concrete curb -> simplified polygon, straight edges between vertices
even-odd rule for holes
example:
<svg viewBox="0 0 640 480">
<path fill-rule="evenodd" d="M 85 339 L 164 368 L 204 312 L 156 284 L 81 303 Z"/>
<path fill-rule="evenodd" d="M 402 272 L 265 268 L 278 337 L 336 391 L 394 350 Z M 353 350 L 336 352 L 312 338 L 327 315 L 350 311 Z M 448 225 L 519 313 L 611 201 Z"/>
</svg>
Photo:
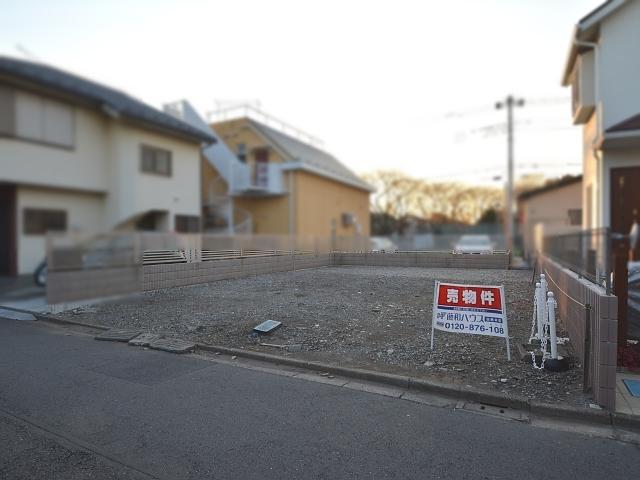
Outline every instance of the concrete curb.
<svg viewBox="0 0 640 480">
<path fill-rule="evenodd" d="M 626 414 L 622 413 L 612 413 L 611 416 L 612 421 L 612 425 L 619 428 L 637 431 L 640 431 L 640 417 Z"/>
<path fill-rule="evenodd" d="M 595 409 L 579 409 L 563 405 L 556 405 L 535 401 L 529 401 L 530 413 L 548 417 L 552 417 L 560 419 L 576 420 L 601 425 L 612 425 L 612 415 L 616 415 L 605 410 Z"/>
<path fill-rule="evenodd" d="M 41 313 L 28 310 L 11 307 L 4 306 L 0 305 L 1 308 L 18 312 L 27 313 L 33 315 L 37 321 L 48 321 L 54 323 L 71 325 L 80 326 L 102 330 L 108 330 L 111 328 L 105 326 L 86 323 L 69 320 L 60 318 L 50 314 Z"/>
<path fill-rule="evenodd" d="M 469 388 L 461 385 L 449 384 L 434 380 L 422 379 L 374 371 L 330 365 L 319 362 L 312 362 L 242 349 L 202 344 L 197 343 L 196 348 L 205 351 L 214 352 L 273 363 L 318 371 L 326 372 L 350 378 L 363 380 L 446 396 L 456 400 L 468 401 L 503 407 L 525 410 L 531 414 L 554 418 L 561 420 L 572 420 L 595 425 L 606 425 L 633 430 L 640 432 L 640 418 L 628 415 L 608 412 L 604 410 L 580 409 L 564 405 L 555 405 L 528 399 L 523 397 L 501 395 L 496 393 Z"/>
<path fill-rule="evenodd" d="M 520 409 L 536 415 L 564 420 L 572 420 L 590 424 L 611 426 L 640 432 L 640 417 L 619 413 L 613 413 L 602 410 L 580 409 L 564 405 L 555 405 L 528 399 L 523 397 L 502 395 L 465 386 L 445 383 L 435 380 L 425 379 L 355 368 L 344 367 L 248 350 L 236 348 L 196 343 L 196 349 L 288 366 L 307 370 L 320 371 L 355 379 L 373 382 L 441 395 L 457 400 L 481 403 L 495 406 Z M 74 325 L 109 331 L 110 327 L 62 319 L 51 315 L 16 309 L 11 309 L 34 315 L 37 319 L 62 324 Z"/>
<path fill-rule="evenodd" d="M 312 362 L 242 349 L 203 344 L 197 343 L 196 347 L 201 350 L 222 353 L 235 356 L 312 370 L 326 372 L 355 379 L 369 381 L 419 391 L 428 392 L 450 397 L 456 400 L 464 400 L 511 408 L 529 410 L 529 404 L 527 399 L 514 396 L 506 396 L 484 391 L 464 388 L 460 385 L 450 384 L 428 379 L 421 379 L 400 375 L 355 368 L 344 367 L 318 362 Z"/>
</svg>

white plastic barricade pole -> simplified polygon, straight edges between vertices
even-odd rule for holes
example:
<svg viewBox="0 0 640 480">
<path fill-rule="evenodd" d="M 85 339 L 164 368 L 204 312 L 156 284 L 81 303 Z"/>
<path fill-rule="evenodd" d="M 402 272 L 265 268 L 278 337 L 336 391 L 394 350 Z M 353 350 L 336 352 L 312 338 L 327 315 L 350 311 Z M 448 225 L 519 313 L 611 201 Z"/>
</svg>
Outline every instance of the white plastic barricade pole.
<svg viewBox="0 0 640 480">
<path fill-rule="evenodd" d="M 545 304 L 545 293 L 543 289 L 542 282 L 536 284 L 540 286 L 536 290 L 536 306 L 537 328 L 537 333 L 536 338 L 540 341 L 542 341 L 544 334 Z"/>
<path fill-rule="evenodd" d="M 539 317 L 538 338 L 541 342 L 545 334 L 545 325 L 547 317 L 546 308 L 547 295 L 548 287 L 545 274 L 540 274 L 540 282 L 541 288 L 539 294 L 539 304 L 540 308 Z"/>
<path fill-rule="evenodd" d="M 556 327 L 555 308 L 556 304 L 553 292 L 548 292 L 547 297 L 547 313 L 549 328 L 551 354 L 550 358 L 554 359 L 558 359 L 557 348 L 557 340 Z"/>
</svg>

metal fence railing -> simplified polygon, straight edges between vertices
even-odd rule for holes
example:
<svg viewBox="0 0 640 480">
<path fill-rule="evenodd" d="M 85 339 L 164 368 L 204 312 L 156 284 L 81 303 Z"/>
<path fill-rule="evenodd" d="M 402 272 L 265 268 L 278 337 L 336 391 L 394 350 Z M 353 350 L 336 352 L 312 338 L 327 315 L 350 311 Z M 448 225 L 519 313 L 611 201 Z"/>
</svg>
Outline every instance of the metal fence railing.
<svg viewBox="0 0 640 480">
<path fill-rule="evenodd" d="M 542 254 L 556 261 L 566 268 L 598 285 L 604 287 L 608 293 L 611 289 L 611 274 L 612 270 L 611 257 L 611 234 L 608 228 L 602 228 L 545 237 L 543 243 Z"/>
</svg>

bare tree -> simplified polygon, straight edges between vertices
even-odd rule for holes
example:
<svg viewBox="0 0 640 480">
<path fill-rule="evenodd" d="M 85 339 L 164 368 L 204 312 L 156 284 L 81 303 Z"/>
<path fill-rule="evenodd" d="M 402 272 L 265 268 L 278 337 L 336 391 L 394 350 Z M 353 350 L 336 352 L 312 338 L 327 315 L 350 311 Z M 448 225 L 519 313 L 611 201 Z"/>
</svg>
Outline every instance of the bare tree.
<svg viewBox="0 0 640 480">
<path fill-rule="evenodd" d="M 445 218 L 452 221 L 470 224 L 475 223 L 487 209 L 501 209 L 504 201 L 502 189 L 486 186 L 476 186 L 453 182 L 430 182 L 412 177 L 397 171 L 377 171 L 364 176 L 376 189 L 372 196 L 372 209 L 374 213 L 387 215 L 399 220 L 408 216 L 414 216 L 428 220 Z"/>
</svg>

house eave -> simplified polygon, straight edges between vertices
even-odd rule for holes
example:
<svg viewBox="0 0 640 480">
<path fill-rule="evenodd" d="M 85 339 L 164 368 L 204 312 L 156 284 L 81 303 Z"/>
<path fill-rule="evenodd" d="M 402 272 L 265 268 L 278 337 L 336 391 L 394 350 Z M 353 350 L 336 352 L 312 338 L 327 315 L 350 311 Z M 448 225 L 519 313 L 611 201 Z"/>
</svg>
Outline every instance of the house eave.
<svg viewBox="0 0 640 480">
<path fill-rule="evenodd" d="M 571 77 L 578 55 L 588 48 L 578 46 L 576 42 L 585 41 L 595 41 L 598 37 L 601 22 L 614 12 L 625 4 L 628 0 L 609 0 L 593 10 L 580 20 L 574 28 L 562 78 L 562 86 L 569 86 Z"/>
<path fill-rule="evenodd" d="M 596 139 L 595 146 L 601 150 L 607 150 L 631 148 L 640 148 L 640 129 L 614 132 L 608 132 Z"/>
</svg>

